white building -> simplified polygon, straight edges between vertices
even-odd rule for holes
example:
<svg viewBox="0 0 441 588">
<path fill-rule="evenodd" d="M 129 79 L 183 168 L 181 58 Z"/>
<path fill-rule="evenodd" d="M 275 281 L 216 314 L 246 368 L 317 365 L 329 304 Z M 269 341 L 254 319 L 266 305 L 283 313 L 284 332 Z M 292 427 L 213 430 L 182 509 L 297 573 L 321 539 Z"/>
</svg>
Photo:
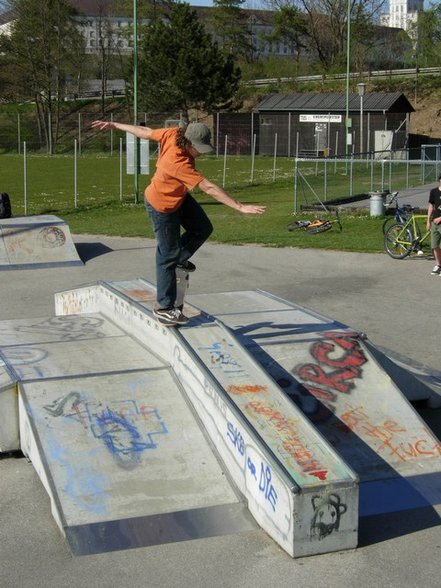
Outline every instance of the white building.
<svg viewBox="0 0 441 588">
<path fill-rule="evenodd" d="M 418 12 L 423 11 L 424 7 L 424 0 L 389 0 L 389 14 L 386 14 L 381 17 L 381 24 L 385 26 L 407 30 L 409 29 L 411 24 L 416 23 L 418 18 Z"/>
</svg>

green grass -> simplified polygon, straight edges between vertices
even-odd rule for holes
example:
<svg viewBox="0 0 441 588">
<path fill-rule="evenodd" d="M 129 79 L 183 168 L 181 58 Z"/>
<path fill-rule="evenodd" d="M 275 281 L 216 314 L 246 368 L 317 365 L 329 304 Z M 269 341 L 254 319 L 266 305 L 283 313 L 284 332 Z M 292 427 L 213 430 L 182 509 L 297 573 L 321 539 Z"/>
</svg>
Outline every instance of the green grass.
<svg viewBox="0 0 441 588">
<path fill-rule="evenodd" d="M 194 195 L 203 205 L 215 227 L 211 240 L 231 244 L 255 243 L 276 247 L 298 247 L 367 252 L 383 252 L 382 218 L 371 218 L 368 214 L 354 213 L 341 215 L 343 231 L 339 232 L 337 225 L 325 233 L 309 234 L 302 230 L 288 231 L 285 226 L 293 219 L 294 199 L 293 161 L 282 157 L 277 161 L 275 182 L 273 178 L 273 158 L 256 158 L 253 172 L 250 158 L 237 158 L 229 156 L 225 172 L 225 188 L 241 202 L 267 204 L 267 212 L 261 216 L 245 216 L 195 190 Z M 72 156 L 56 156 L 32 155 L 27 157 L 27 214 L 54 214 L 67 221 L 73 234 L 98 234 L 135 237 L 153 237 L 150 223 L 143 205 L 143 189 L 150 179 L 146 176 L 139 176 L 140 203 L 136 204 L 133 193 L 134 179 L 123 172 L 122 198 L 120 198 L 120 166 L 118 154 L 110 155 L 83 154 L 77 161 L 77 207 L 74 198 L 74 161 Z M 0 189 L 10 194 L 14 216 L 25 214 L 23 157 L 18 155 L 1 155 L 0 160 Z M 323 176 L 310 163 L 302 169 L 307 182 L 299 191 L 308 202 L 317 202 L 311 189 L 318 193 L 322 190 Z M 202 173 L 221 186 L 224 179 L 224 158 L 207 157 L 198 161 L 198 166 Z M 348 177 L 340 167 L 330 174 L 327 189 L 329 197 L 349 194 Z M 370 173 L 364 166 L 357 175 L 357 187 L 352 191 L 368 191 L 371 180 Z M 321 212 L 296 214 L 295 219 L 313 219 L 316 215 L 326 218 Z"/>
</svg>

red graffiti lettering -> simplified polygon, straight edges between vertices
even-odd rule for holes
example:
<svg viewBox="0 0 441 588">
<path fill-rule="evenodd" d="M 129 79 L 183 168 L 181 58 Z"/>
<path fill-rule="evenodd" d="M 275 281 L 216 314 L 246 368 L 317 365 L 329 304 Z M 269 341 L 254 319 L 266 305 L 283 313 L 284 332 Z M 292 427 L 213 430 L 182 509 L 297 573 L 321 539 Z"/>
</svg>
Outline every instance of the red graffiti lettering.
<svg viewBox="0 0 441 588">
<path fill-rule="evenodd" d="M 331 340 L 334 344 L 324 341 L 320 341 L 312 345 L 311 354 L 318 362 L 331 367 L 360 366 L 364 364 L 367 360 L 358 342 L 354 337 L 347 334 L 334 332 L 325 332 L 324 337 Z M 336 345 L 342 349 L 345 353 L 339 357 L 331 359 L 330 354 L 336 351 Z"/>
<path fill-rule="evenodd" d="M 353 366 L 349 366 L 345 368 L 338 369 L 328 374 L 319 366 L 314 364 L 305 364 L 298 369 L 297 373 L 302 379 L 310 381 L 328 388 L 334 389 L 343 393 L 348 393 L 354 385 L 353 379 L 361 376 L 361 370 L 357 367 Z"/>
</svg>

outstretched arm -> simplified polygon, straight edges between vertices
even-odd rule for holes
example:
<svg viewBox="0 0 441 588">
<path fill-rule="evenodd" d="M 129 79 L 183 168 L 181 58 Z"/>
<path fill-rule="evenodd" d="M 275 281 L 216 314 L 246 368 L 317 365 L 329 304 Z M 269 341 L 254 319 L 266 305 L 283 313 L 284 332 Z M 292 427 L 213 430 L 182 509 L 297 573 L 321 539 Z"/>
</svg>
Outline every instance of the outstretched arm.
<svg viewBox="0 0 441 588">
<path fill-rule="evenodd" d="M 149 139 L 152 133 L 152 129 L 148 127 L 131 125 L 127 124 L 110 121 L 97 120 L 92 122 L 91 127 L 97 130 L 110 130 L 112 129 L 130 133 L 139 138 L 144 139 Z"/>
<path fill-rule="evenodd" d="M 203 191 L 218 201 L 236 210 L 245 214 L 262 214 L 266 211 L 266 206 L 256 205 L 246 205 L 241 203 L 230 196 L 221 188 L 215 184 L 206 179 L 205 179 L 200 182 L 198 187 Z"/>
</svg>

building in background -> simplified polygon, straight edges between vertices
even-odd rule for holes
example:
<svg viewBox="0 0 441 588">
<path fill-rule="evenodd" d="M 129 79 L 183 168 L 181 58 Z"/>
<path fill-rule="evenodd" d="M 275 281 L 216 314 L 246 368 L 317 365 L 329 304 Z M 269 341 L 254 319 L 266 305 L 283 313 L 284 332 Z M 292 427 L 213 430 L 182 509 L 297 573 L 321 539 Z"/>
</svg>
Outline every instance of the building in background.
<svg viewBox="0 0 441 588">
<path fill-rule="evenodd" d="M 384 14 L 381 18 L 381 25 L 394 28 L 400 28 L 407 31 L 413 24 L 417 22 L 419 12 L 424 10 L 424 0 L 389 0 L 389 14 Z"/>
</svg>

